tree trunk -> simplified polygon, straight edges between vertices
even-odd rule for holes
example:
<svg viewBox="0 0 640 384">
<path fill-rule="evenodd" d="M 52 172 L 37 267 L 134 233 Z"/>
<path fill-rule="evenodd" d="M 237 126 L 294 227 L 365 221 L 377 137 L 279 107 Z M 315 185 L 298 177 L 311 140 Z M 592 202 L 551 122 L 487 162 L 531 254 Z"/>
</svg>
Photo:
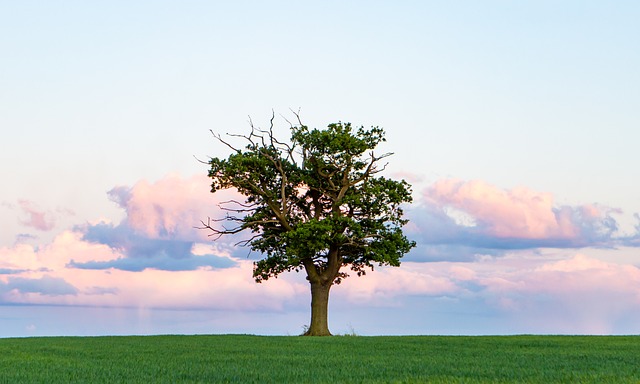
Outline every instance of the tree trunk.
<svg viewBox="0 0 640 384">
<path fill-rule="evenodd" d="M 303 336 L 332 336 L 328 328 L 328 308 L 329 292 L 332 284 L 330 283 L 323 284 L 319 282 L 310 282 L 311 290 L 311 319 L 310 326 Z"/>
</svg>

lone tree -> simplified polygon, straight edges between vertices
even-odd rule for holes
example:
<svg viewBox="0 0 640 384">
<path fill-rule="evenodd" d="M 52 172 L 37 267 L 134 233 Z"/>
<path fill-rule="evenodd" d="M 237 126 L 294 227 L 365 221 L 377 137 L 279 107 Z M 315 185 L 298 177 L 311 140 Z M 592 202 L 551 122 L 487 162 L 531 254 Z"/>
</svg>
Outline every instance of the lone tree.
<svg viewBox="0 0 640 384">
<path fill-rule="evenodd" d="M 238 243 L 263 254 L 264 258 L 254 263 L 253 277 L 259 283 L 286 271 L 305 271 L 311 288 L 311 321 L 305 335 L 316 336 L 331 335 L 328 326 L 328 302 L 330 288 L 348 276 L 345 266 L 359 276 L 365 275 L 367 269 L 377 265 L 399 266 L 401 257 L 416 245 L 402 234 L 402 226 L 407 223 L 400 204 L 412 202 L 410 186 L 407 182 L 393 180 L 377 175 L 383 170 L 378 163 L 392 153 L 375 156 L 373 150 L 380 142 L 385 141 L 383 129 L 376 127 L 367 130 L 363 127 L 355 128 L 349 123 L 333 123 L 323 130 L 309 128 L 301 123 L 297 114 L 297 124 L 290 124 L 291 138 L 287 141 L 280 141 L 273 133 L 273 116 L 268 130 L 258 129 L 251 122 L 251 132 L 247 135 L 228 134 L 245 142 L 244 148 L 238 148 L 214 133 L 215 137 L 233 151 L 227 159 L 211 158 L 209 176 L 213 179 L 211 192 L 233 187 L 246 197 L 245 201 L 228 201 L 220 205 L 226 213 L 225 217 L 204 222 L 202 228 L 210 230 L 215 238 L 245 231 L 251 231 L 251 237 Z"/>
</svg>

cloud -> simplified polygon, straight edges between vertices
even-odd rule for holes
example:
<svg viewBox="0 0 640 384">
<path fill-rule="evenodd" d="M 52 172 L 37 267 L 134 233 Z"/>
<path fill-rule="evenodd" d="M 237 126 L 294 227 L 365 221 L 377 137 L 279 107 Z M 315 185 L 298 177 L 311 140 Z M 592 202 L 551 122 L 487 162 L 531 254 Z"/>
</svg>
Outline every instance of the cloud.
<svg viewBox="0 0 640 384">
<path fill-rule="evenodd" d="M 90 287 L 87 287 L 83 292 L 84 294 L 89 295 L 117 295 L 120 291 L 118 288 L 114 287 L 105 287 L 94 286 Z"/>
<path fill-rule="evenodd" d="M 495 268 L 491 271 L 485 271 L 476 280 L 483 288 L 483 297 L 506 313 L 515 316 L 521 321 L 526 322 L 528 327 L 535 327 L 541 332 L 580 333 L 593 333 L 604 334 L 613 332 L 617 323 L 621 322 L 630 317 L 635 318 L 639 314 L 638 307 L 640 303 L 640 270 L 637 266 L 602 261 L 579 253 L 570 258 L 547 262 L 538 266 L 519 269 Z"/>
<path fill-rule="evenodd" d="M 498 332 L 606 334 L 632 331 L 637 333 L 638 328 L 631 320 L 640 315 L 640 267 L 602 259 L 614 259 L 615 251 L 608 257 L 595 258 L 581 253 L 569 254 L 523 250 L 511 252 L 503 257 L 487 257 L 469 262 L 434 262 L 430 263 L 404 262 L 400 268 L 380 268 L 363 278 L 348 279 L 333 291 L 333 298 L 341 300 L 351 306 L 377 306 L 398 308 L 393 311 L 408 311 L 407 306 L 421 305 L 436 308 L 446 302 L 446 310 L 451 312 L 447 316 L 454 317 L 467 311 L 469 306 L 474 307 L 473 314 L 467 321 L 494 319 L 496 323 L 510 324 L 511 329 Z M 428 308 L 424 312 L 430 316 Z"/>
<path fill-rule="evenodd" d="M 120 258 L 106 261 L 70 262 L 71 267 L 86 269 L 106 269 L 113 268 L 131 271 L 141 271 L 148 268 L 172 271 L 192 270 L 203 267 L 226 268 L 233 266 L 235 262 L 228 258 L 231 249 L 235 250 L 226 238 L 218 243 L 223 246 L 217 248 L 224 256 L 210 254 L 206 255 L 196 255 L 191 251 L 200 242 L 208 242 L 207 232 L 195 228 L 211 214 L 220 214 L 218 205 L 222 200 L 237 199 L 239 194 L 232 191 L 222 191 L 214 195 L 210 193 L 210 182 L 206 176 L 196 176 L 189 178 L 182 178 L 176 175 L 171 175 L 154 183 L 140 181 L 132 187 L 119 186 L 108 192 L 109 197 L 126 211 L 125 219 L 117 225 L 103 222 L 76 228 L 84 233 L 83 240 L 106 245 L 124 255 Z M 226 243 L 227 249 L 222 249 Z"/>
<path fill-rule="evenodd" d="M 19 274 L 27 271 L 28 270 L 18 269 L 0 268 L 0 275 L 10 275 Z"/>
<path fill-rule="evenodd" d="M 202 267 L 227 268 L 236 264 L 224 250 L 222 256 L 210 254 L 204 255 L 195 255 L 193 249 L 198 245 L 193 241 L 180 239 L 172 235 L 166 235 L 162 238 L 147 237 L 146 233 L 140 233 L 130 227 L 126 221 L 116 226 L 105 223 L 100 223 L 80 228 L 83 232 L 82 240 L 93 243 L 102 244 L 123 255 L 117 259 L 99 261 L 93 260 L 81 262 L 73 260 L 69 263 L 70 267 L 85 269 L 106 269 L 113 268 L 131 271 L 140 271 L 149 268 L 171 271 L 194 270 Z"/>
<path fill-rule="evenodd" d="M 591 246 L 613 246 L 615 242 L 614 235 L 618 228 L 617 222 L 611 215 L 619 210 L 598 205 L 558 206 L 554 203 L 553 194 L 538 192 L 522 187 L 507 190 L 498 188 L 482 181 L 464 181 L 447 179 L 438 181 L 424 191 L 421 199 L 416 206 L 408 209 L 408 216 L 411 221 L 406 230 L 418 238 L 420 243 L 430 248 L 439 247 L 441 251 L 446 247 L 462 247 L 479 254 L 488 249 L 490 254 L 497 255 L 501 250 L 530 249 L 542 247 L 563 248 L 577 248 Z M 423 255 L 426 260 L 430 258 L 429 251 Z M 437 255 L 434 259 L 444 259 Z"/>
<path fill-rule="evenodd" d="M 280 311 L 286 303 L 299 297 L 308 285 L 294 279 L 278 279 L 257 285 L 252 279 L 252 261 L 212 255 L 216 252 L 215 246 L 200 243 L 191 249 L 192 259 L 183 260 L 167 258 L 159 260 L 129 259 L 122 253 L 104 244 L 86 241 L 81 232 L 66 231 L 56 236 L 50 244 L 38 247 L 26 244 L 17 244 L 11 247 L 0 247 L 0 268 L 4 273 L 0 275 L 0 303 L 67 305 L 119 307 L 180 308 L 201 308 Z M 223 268 L 218 267 L 222 263 L 226 263 Z"/>
<path fill-rule="evenodd" d="M 68 265 L 71 268 L 88 269 L 103 270 L 111 268 L 134 272 L 139 272 L 149 268 L 157 269 L 167 271 L 189 271 L 204 267 L 217 268 L 229 268 L 235 265 L 236 262 L 226 257 L 221 257 L 213 255 L 198 256 L 194 256 L 183 258 L 174 258 L 166 254 L 161 255 L 148 258 L 137 258 L 125 257 L 107 261 L 92 261 L 81 263 L 76 262 L 72 260 Z"/>
<path fill-rule="evenodd" d="M 27 200 L 18 200 L 18 204 L 23 213 L 27 215 L 26 219 L 21 220 L 21 223 L 27 226 L 43 231 L 48 231 L 54 228 L 55 224 L 55 219 L 50 212 L 46 212 L 38 208 L 36 204 L 31 201 Z"/>
<path fill-rule="evenodd" d="M 209 216 L 218 217 L 222 215 L 218 205 L 221 201 L 243 198 L 233 191 L 223 191 L 214 195 L 210 193 L 209 179 L 204 176 L 185 178 L 172 175 L 153 183 L 142 181 L 130 187 L 117 187 L 108 194 L 125 212 L 125 218 L 119 223 L 94 222 L 76 226 L 55 236 L 51 243 L 37 246 L 21 241 L 10 247 L 0 247 L 0 302 L 11 303 L 148 307 L 163 308 L 216 308 L 281 310 L 284 304 L 298 295 L 302 285 L 296 280 L 278 279 L 258 286 L 252 279 L 253 261 L 246 260 L 247 250 L 240 250 L 233 245 L 238 239 L 227 238 L 211 243 L 208 233 L 194 228 Z"/>
<path fill-rule="evenodd" d="M 8 282 L 2 287 L 2 290 L 7 291 L 16 290 L 21 293 L 36 293 L 49 296 L 70 295 L 74 295 L 78 293 L 77 289 L 62 278 L 57 278 L 46 275 L 42 277 L 35 279 L 16 277 L 12 277 L 8 278 Z"/>
<path fill-rule="evenodd" d="M 350 302 L 356 304 L 395 306 L 400 303 L 396 300 L 400 297 L 413 296 L 445 296 L 453 294 L 461 290 L 450 277 L 442 273 L 433 264 L 417 263 L 402 263 L 409 268 L 380 267 L 362 277 L 351 276 L 333 290 L 336 297 L 343 297 Z"/>
<path fill-rule="evenodd" d="M 636 247 L 640 247 L 640 214 L 636 213 L 635 212 L 634 217 L 636 219 L 637 223 L 635 226 L 635 233 L 632 234 L 627 236 L 623 236 L 620 240 L 621 244 L 625 245 L 626 246 Z"/>
<path fill-rule="evenodd" d="M 134 230 L 125 223 L 115 226 L 113 224 L 101 223 L 97 223 L 99 224 L 87 226 L 83 237 L 86 241 L 104 244 L 133 258 L 171 257 L 181 259 L 191 256 L 191 249 L 194 243 L 193 241 L 187 241 L 168 237 L 166 238 L 151 238 Z"/>
<path fill-rule="evenodd" d="M 12 247 L 0 247 L 0 268 L 6 271 L 12 271 L 35 270 L 44 267 L 38 258 L 33 246 L 22 243 L 18 243 Z"/>
<path fill-rule="evenodd" d="M 177 175 L 170 175 L 153 183 L 143 180 L 131 187 L 121 186 L 112 189 L 108 194 L 110 198 L 126 211 L 125 224 L 134 231 L 149 238 L 178 239 L 193 241 L 200 241 L 207 240 L 207 231 L 193 229 L 209 216 L 221 215 L 217 204 L 223 201 L 234 199 L 244 199 L 241 195 L 233 190 L 225 190 L 212 194 L 210 190 L 210 179 L 203 175 L 194 176 L 187 178 L 183 178 Z"/>
</svg>

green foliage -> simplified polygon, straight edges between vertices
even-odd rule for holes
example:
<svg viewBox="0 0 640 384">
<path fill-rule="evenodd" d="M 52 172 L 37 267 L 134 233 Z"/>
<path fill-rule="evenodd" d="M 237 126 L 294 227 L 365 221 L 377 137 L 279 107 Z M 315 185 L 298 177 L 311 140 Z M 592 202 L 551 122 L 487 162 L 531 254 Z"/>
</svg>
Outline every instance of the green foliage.
<svg viewBox="0 0 640 384">
<path fill-rule="evenodd" d="M 403 235 L 402 226 L 407 222 L 403 217 L 402 205 L 412 201 L 409 183 L 389 179 L 379 176 L 378 162 L 391 154 L 376 156 L 373 151 L 379 143 L 385 140 L 383 129 L 378 127 L 354 129 L 350 123 L 334 123 L 323 130 L 311 129 L 301 124 L 291 127 L 291 138 L 287 143 L 274 137 L 272 127 L 268 130 L 253 129 L 248 136 L 233 135 L 246 140 L 246 147 L 239 149 L 216 136 L 222 142 L 233 150 L 227 159 L 211 158 L 209 175 L 212 179 L 212 192 L 228 188 L 235 188 L 247 198 L 244 202 L 233 202 L 223 207 L 229 214 L 221 221 L 234 223 L 236 227 L 214 227 L 210 222 L 205 226 L 218 236 L 246 231 L 254 235 L 243 243 L 266 256 L 254 264 L 254 277 L 259 283 L 286 271 L 305 269 L 311 282 L 338 283 L 348 275 L 340 269 L 347 265 L 360 276 L 375 265 L 400 266 L 400 258 L 416 245 Z"/>
<path fill-rule="evenodd" d="M 448 337 L 430 336 L 307 338 L 295 337 L 231 336 L 174 336 L 0 339 L 0 383 L 253 383 L 282 383 L 293 382 L 316 383 L 509 383 L 640 383 L 640 336 L 517 336 L 495 337 Z"/>
</svg>

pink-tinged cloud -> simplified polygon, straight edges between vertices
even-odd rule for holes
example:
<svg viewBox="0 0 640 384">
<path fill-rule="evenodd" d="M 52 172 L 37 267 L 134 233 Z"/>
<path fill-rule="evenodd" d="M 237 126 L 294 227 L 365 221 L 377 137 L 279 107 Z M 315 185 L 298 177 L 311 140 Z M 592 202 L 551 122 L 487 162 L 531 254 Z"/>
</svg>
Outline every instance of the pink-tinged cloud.
<svg viewBox="0 0 640 384">
<path fill-rule="evenodd" d="M 27 226 L 43 231 L 48 231 L 54 228 L 55 224 L 55 219 L 52 214 L 39 209 L 35 203 L 31 201 L 27 200 L 19 200 L 18 204 L 23 213 L 26 215 L 26 219 L 21 220 L 21 223 Z"/>
<path fill-rule="evenodd" d="M 460 263 L 444 262 L 424 263 L 404 262 L 401 268 L 381 268 L 363 278 L 348 279 L 333 291 L 334 298 L 348 301 L 350 305 L 381 306 L 400 308 L 406 303 L 433 299 L 433 305 L 439 300 L 459 303 L 459 311 L 471 305 L 480 316 L 509 321 L 518 332 L 600 334 L 615 333 L 620 325 L 640 316 L 640 268 L 630 264 L 610 262 L 580 254 L 564 256 L 549 252 L 540 254 L 529 251 L 518 251 L 499 258 L 488 257 L 471 262 Z M 625 323 L 626 328 L 639 329 Z M 478 319 L 471 317 L 467 320 L 472 322 Z"/>
<path fill-rule="evenodd" d="M 441 180 L 432 185 L 425 193 L 425 197 L 436 204 L 453 207 L 467 213 L 484 225 L 488 233 L 498 237 L 512 237 L 537 239 L 552 237 L 569 238 L 576 235 L 576 230 L 570 221 L 563 216 L 558 218 L 553 210 L 553 196 L 548 193 L 535 192 L 525 188 L 517 188 L 510 190 L 503 190 L 482 181 Z"/>
<path fill-rule="evenodd" d="M 170 175 L 156 182 L 141 181 L 130 187 L 116 187 L 109 192 L 109 197 L 125 210 L 125 219 L 117 225 L 101 222 L 87 225 L 77 229 L 84 233 L 83 240 L 106 245 L 112 249 L 122 253 L 123 257 L 114 260 L 78 262 L 74 260 L 70 265 L 76 268 L 103 270 L 113 268 L 134 272 L 150 269 L 174 271 L 194 270 L 204 266 L 226 268 L 233 266 L 235 262 L 231 259 L 214 254 L 196 256 L 192 250 L 200 242 L 211 242 L 208 231 L 196 228 L 210 217 L 216 218 L 223 217 L 224 213 L 219 206 L 222 202 L 232 200 L 244 200 L 243 196 L 232 190 L 224 190 L 214 194 L 210 193 L 210 180 L 205 176 L 194 176 L 186 179 L 176 175 Z M 232 245 L 238 241 L 238 237 L 227 237 L 216 242 L 218 252 L 229 254 L 233 252 L 245 252 Z"/>
<path fill-rule="evenodd" d="M 94 306 L 162 308 L 204 308 L 250 310 L 281 310 L 287 302 L 297 297 L 307 286 L 303 283 L 280 279 L 257 285 L 252 279 L 252 262 L 248 260 L 234 260 L 234 267 L 221 269 L 206 267 L 200 267 L 194 270 L 174 271 L 147 269 L 137 272 L 115 269 L 81 269 L 73 267 L 73 263 L 95 261 L 107 262 L 127 257 L 108 246 L 85 241 L 81 232 L 65 231 L 56 237 L 51 244 L 38 248 L 24 244 L 8 248 L 0 248 L 0 270 L 4 271 L 0 276 L 0 303 L 73 305 Z M 204 257 L 216 249 L 207 249 L 209 245 L 201 244 L 193 248 L 194 257 Z"/>
<path fill-rule="evenodd" d="M 405 302 L 418 303 L 433 298 L 429 303 L 435 305 L 443 300 L 459 304 L 446 306 L 451 310 L 464 312 L 468 306 L 474 308 L 473 312 L 484 319 L 493 318 L 498 322 L 511 324 L 509 332 L 603 334 L 616 333 L 620 329 L 638 329 L 633 320 L 640 316 L 640 268 L 630 264 L 605 261 L 581 254 L 565 255 L 548 252 L 517 251 L 502 257 L 488 257 L 465 263 L 449 262 L 416 263 L 405 261 L 400 269 L 382 268 L 364 278 L 345 281 L 347 290 L 341 291 L 342 287 L 336 288 L 334 297 L 343 297 L 354 305 L 378 305 L 401 308 Z M 479 319 L 469 316 L 468 321 L 473 322 Z M 615 259 L 613 250 L 611 259 Z M 405 286 L 404 281 L 411 282 Z"/>
<path fill-rule="evenodd" d="M 201 222 L 209 217 L 222 216 L 217 204 L 233 199 L 245 200 L 240 194 L 233 190 L 222 190 L 213 195 L 210 191 L 211 180 L 205 175 L 200 175 L 184 178 L 177 175 L 170 175 L 153 183 L 143 180 L 130 187 L 119 186 L 108 192 L 110 198 L 126 211 L 125 224 L 137 233 L 150 238 L 159 239 L 206 240 L 208 233 L 202 230 L 197 230 L 193 227 L 201 226 Z"/>
<path fill-rule="evenodd" d="M 105 245 L 87 242 L 82 240 L 83 234 L 75 231 L 64 231 L 56 236 L 51 243 L 43 246 L 35 247 L 29 244 L 19 243 L 12 247 L 0 247 L 0 268 L 8 269 L 23 270 L 31 273 L 52 271 L 65 269 L 70 260 L 83 261 L 97 260 L 100 261 L 110 260 L 118 257 L 119 254 Z"/>
<path fill-rule="evenodd" d="M 464 264 L 464 269 L 449 275 L 456 280 L 461 287 L 468 287 L 474 302 L 484 301 L 488 307 L 485 311 L 500 316 L 520 325 L 521 329 L 537 333 L 587 333 L 604 334 L 616 332 L 616 328 L 622 324 L 629 328 L 628 320 L 640 316 L 640 269 L 631 264 L 608 262 L 581 254 L 565 257 L 530 253 L 526 251 L 520 251 L 507 257 L 486 259 Z M 446 263 L 434 263 L 441 266 L 443 274 Z M 458 269 L 459 265 L 455 265 L 448 270 Z"/>
<path fill-rule="evenodd" d="M 414 264 L 408 263 L 409 268 L 402 268 L 386 267 L 378 268 L 362 277 L 351 276 L 334 289 L 334 295 L 344 298 L 354 304 L 363 303 L 376 305 L 393 306 L 397 304 L 396 298 L 409 295 L 420 296 L 443 296 L 450 295 L 460 292 L 461 288 L 450 277 L 440 272 L 435 264 L 420 263 Z"/>
<path fill-rule="evenodd" d="M 604 246 L 613 244 L 613 236 L 618 226 L 611 213 L 620 213 L 613 209 L 597 205 L 561 206 L 556 205 L 552 194 L 534 191 L 524 187 L 520 187 L 508 190 L 499 188 L 482 181 L 466 181 L 448 179 L 438 181 L 424 191 L 421 204 L 409 211 L 411 222 L 408 231 L 415 233 L 424 244 L 493 249 L 518 249 L 544 247 L 569 247 Z M 457 251 L 465 252 L 464 248 Z"/>
</svg>

